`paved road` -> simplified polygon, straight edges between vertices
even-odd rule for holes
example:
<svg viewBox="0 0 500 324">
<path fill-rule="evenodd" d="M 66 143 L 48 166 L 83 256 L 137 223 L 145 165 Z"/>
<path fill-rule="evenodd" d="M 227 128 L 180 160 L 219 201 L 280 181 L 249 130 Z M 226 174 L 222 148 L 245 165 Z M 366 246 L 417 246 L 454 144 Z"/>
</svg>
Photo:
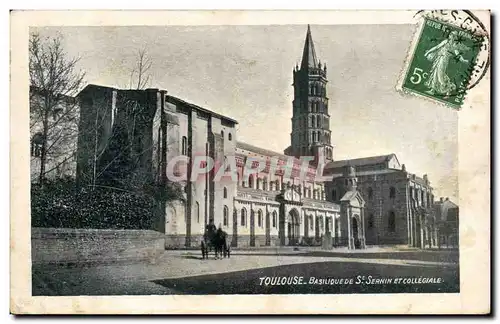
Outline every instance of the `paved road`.
<svg viewBox="0 0 500 324">
<path fill-rule="evenodd" d="M 373 250 L 353 253 L 346 251 L 300 251 L 287 250 L 283 251 L 236 251 L 230 259 L 218 260 L 200 260 L 197 252 L 167 251 L 158 264 L 129 264 L 68 268 L 49 266 L 33 268 L 33 295 L 116 295 L 185 294 L 314 293 L 359 293 L 382 292 L 458 292 L 458 253 L 454 251 L 386 251 Z M 375 279 L 391 279 L 400 278 L 413 278 L 426 277 L 441 278 L 442 283 L 414 284 L 402 284 L 388 283 L 384 281 L 373 284 Z M 343 284 L 309 284 L 312 277 L 319 278 L 349 278 L 353 283 Z M 265 285 L 263 277 L 292 277 L 292 285 Z M 293 284 L 294 276 L 303 277 L 300 285 Z"/>
</svg>

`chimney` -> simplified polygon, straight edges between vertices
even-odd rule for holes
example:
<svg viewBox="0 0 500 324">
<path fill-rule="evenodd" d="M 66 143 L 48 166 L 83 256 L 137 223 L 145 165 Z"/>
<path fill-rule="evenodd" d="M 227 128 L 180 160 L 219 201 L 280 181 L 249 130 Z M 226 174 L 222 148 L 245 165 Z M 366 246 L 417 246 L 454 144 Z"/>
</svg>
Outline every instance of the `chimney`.
<svg viewBox="0 0 500 324">
<path fill-rule="evenodd" d="M 444 199 L 443 197 L 440 197 L 440 202 L 442 203 Z"/>
<path fill-rule="evenodd" d="M 405 164 L 402 164 L 402 171 L 406 171 L 406 167 Z"/>
<path fill-rule="evenodd" d="M 425 183 L 428 183 L 428 178 L 427 174 L 424 174 L 423 177 Z"/>
</svg>

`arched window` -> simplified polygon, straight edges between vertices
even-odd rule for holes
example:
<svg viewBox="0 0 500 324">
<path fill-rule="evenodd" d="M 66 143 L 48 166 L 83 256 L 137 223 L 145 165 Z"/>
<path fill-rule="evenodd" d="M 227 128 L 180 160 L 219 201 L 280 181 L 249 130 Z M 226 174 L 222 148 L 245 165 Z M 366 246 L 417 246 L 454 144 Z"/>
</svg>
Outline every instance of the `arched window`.
<svg viewBox="0 0 500 324">
<path fill-rule="evenodd" d="M 367 191 L 368 195 L 368 199 L 371 199 L 369 200 L 373 199 L 373 190 L 370 186 Z"/>
<path fill-rule="evenodd" d="M 228 140 L 231 141 L 232 139 L 232 135 L 230 132 L 228 135 Z"/>
<path fill-rule="evenodd" d="M 389 198 L 394 199 L 396 195 L 396 192 L 394 187 L 390 187 Z"/>
<path fill-rule="evenodd" d="M 313 224 L 313 218 L 311 214 L 309 217 L 309 226 L 312 231 L 314 227 Z"/>
<path fill-rule="evenodd" d="M 224 132 L 225 131 L 221 130 L 221 136 L 223 140 L 224 138 Z"/>
<path fill-rule="evenodd" d="M 263 224 L 262 219 L 262 212 L 260 209 L 258 212 L 258 227 L 262 227 L 262 222 Z"/>
<path fill-rule="evenodd" d="M 184 136 L 182 138 L 182 155 L 187 155 L 187 138 L 188 137 Z"/>
<path fill-rule="evenodd" d="M 277 224 L 277 214 L 275 210 L 272 214 L 272 227 L 275 228 L 276 228 Z"/>
<path fill-rule="evenodd" d="M 316 142 L 316 133 L 314 132 L 312 132 L 312 141 L 315 142 Z"/>
<path fill-rule="evenodd" d="M 318 130 L 317 135 L 317 141 L 320 142 L 321 140 L 320 136 L 320 132 Z M 319 119 L 319 116 L 318 117 Z"/>
<path fill-rule="evenodd" d="M 34 135 L 31 140 L 31 156 L 36 157 L 40 157 L 43 143 L 43 134 L 39 132 L 35 134 Z"/>
<path fill-rule="evenodd" d="M 316 116 L 313 115 L 312 118 L 312 123 L 311 127 L 315 127 L 316 123 Z"/>
<path fill-rule="evenodd" d="M 197 218 L 197 222 L 199 225 L 200 221 L 200 213 L 199 202 L 196 202 L 195 208 L 196 208 L 195 214 Z"/>
<path fill-rule="evenodd" d="M 281 190 L 280 189 L 280 184 L 279 180 L 275 180 L 275 186 L 277 191 Z"/>
<path fill-rule="evenodd" d="M 391 232 L 395 232 L 396 228 L 395 218 L 395 214 L 392 210 L 389 214 L 388 223 L 388 231 Z"/>
<path fill-rule="evenodd" d="M 223 198 L 227 198 L 227 189 L 228 188 L 224 187 L 223 192 Z"/>
<path fill-rule="evenodd" d="M 317 116 L 317 126 L 315 127 L 320 128 L 321 126 L 321 116 Z"/>
<path fill-rule="evenodd" d="M 227 206 L 224 206 L 223 217 L 223 226 L 228 226 L 228 221 L 229 211 Z"/>
<path fill-rule="evenodd" d="M 267 187 L 268 185 L 267 178 L 263 178 L 262 188 L 265 192 L 268 188 Z"/>
<path fill-rule="evenodd" d="M 246 226 L 246 210 L 247 209 L 243 208 L 241 210 L 241 223 L 240 221 L 241 226 Z"/>
<path fill-rule="evenodd" d="M 374 215 L 372 214 L 369 215 L 368 224 L 368 228 L 373 228 L 374 226 Z"/>
</svg>

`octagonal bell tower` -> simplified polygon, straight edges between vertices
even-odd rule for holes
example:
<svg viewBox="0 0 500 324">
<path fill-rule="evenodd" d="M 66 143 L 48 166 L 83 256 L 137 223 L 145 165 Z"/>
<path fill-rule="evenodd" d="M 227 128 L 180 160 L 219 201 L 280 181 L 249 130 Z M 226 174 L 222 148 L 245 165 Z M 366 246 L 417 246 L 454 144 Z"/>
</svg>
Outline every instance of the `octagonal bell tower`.
<svg viewBox="0 0 500 324">
<path fill-rule="evenodd" d="M 300 67 L 296 66 L 293 71 L 293 82 L 294 92 L 291 143 L 289 154 L 297 157 L 302 156 L 313 156 L 317 157 L 321 154 L 326 162 L 333 160 L 333 148 L 331 143 L 330 116 L 328 112 L 328 99 L 326 91 L 327 79 L 327 69 L 326 64 L 322 64 L 317 58 L 311 34 L 310 26 L 308 25 L 301 63 Z"/>
</svg>

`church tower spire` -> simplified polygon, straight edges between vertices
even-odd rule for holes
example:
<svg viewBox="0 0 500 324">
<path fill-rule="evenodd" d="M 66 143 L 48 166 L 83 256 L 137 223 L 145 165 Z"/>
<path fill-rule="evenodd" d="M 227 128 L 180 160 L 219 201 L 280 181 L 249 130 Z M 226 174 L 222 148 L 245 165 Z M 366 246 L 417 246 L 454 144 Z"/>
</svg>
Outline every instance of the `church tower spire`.
<svg viewBox="0 0 500 324">
<path fill-rule="evenodd" d="M 288 154 L 295 156 L 308 156 L 312 155 L 317 157 L 322 155 L 325 161 L 331 161 L 333 158 L 333 149 L 331 143 L 330 116 L 328 113 L 328 98 L 326 94 L 327 75 L 326 68 L 326 64 L 319 61 L 316 54 L 312 37 L 310 26 L 308 26 L 302 56 L 300 68 L 295 67 L 293 71 L 293 82 L 294 92 L 291 143 Z"/>
<path fill-rule="evenodd" d="M 310 27 L 308 24 L 308 27 L 304 46 L 301 65 L 301 69 L 308 69 L 306 68 L 311 67 L 313 68 L 318 66 L 316 54 L 314 47 L 314 42 L 313 44 Z"/>
</svg>

